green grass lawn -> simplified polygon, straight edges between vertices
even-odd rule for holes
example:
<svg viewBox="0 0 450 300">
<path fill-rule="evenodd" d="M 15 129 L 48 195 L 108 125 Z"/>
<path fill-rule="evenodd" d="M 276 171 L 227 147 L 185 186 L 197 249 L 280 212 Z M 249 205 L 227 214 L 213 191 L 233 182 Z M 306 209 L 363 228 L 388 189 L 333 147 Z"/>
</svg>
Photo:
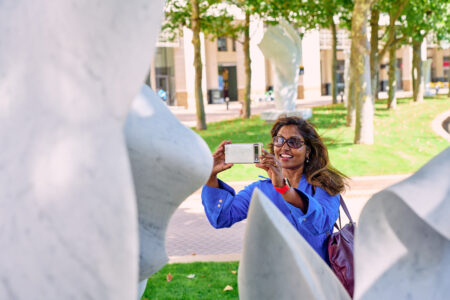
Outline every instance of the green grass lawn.
<svg viewBox="0 0 450 300">
<path fill-rule="evenodd" d="M 389 112 L 386 108 L 386 100 L 377 102 L 374 122 L 375 134 L 375 143 L 371 145 L 353 145 L 354 129 L 345 126 L 346 118 L 346 109 L 342 104 L 317 107 L 313 109 L 313 116 L 310 120 L 317 128 L 329 150 L 331 164 L 348 176 L 357 176 L 413 173 L 434 156 L 450 145 L 446 140 L 435 134 L 431 127 L 432 120 L 439 114 L 450 109 L 450 101 L 448 97 L 441 96 L 427 99 L 422 103 L 417 104 L 410 99 L 399 99 L 397 109 Z M 207 143 L 213 152 L 222 140 L 228 139 L 235 143 L 245 143 L 262 142 L 266 148 L 270 140 L 270 130 L 272 125 L 264 123 L 257 115 L 248 120 L 236 119 L 208 124 L 208 130 L 198 132 Z M 235 165 L 230 169 L 220 174 L 220 178 L 226 181 L 255 180 L 258 175 L 265 175 L 263 171 L 251 165 Z"/>
<path fill-rule="evenodd" d="M 149 278 L 146 290 L 142 298 L 150 300 L 187 299 L 195 300 L 202 299 L 238 299 L 237 278 L 238 262 L 229 262 L 217 263 L 213 262 L 205 263 L 197 262 L 185 264 L 180 263 L 167 265 Z M 223 291 L 227 285 L 232 286 L 232 290 Z M 168 273 L 173 278 L 168 282 Z M 196 276 L 192 278 L 187 277 L 192 274 Z"/>
</svg>

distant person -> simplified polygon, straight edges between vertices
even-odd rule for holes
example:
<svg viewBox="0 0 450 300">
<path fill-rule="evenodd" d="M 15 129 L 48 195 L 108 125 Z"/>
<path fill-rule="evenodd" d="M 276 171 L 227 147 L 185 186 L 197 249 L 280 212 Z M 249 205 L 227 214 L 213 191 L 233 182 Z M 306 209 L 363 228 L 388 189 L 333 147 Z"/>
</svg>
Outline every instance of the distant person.
<svg viewBox="0 0 450 300">
<path fill-rule="evenodd" d="M 272 101 L 274 100 L 273 93 L 273 87 L 271 84 L 267 89 L 265 93 L 265 99 L 263 100 L 267 101 L 265 102 Z"/>
<path fill-rule="evenodd" d="M 158 95 L 165 103 L 167 99 L 167 95 L 166 91 L 162 90 L 164 89 L 159 89 L 158 91 Z"/>
<path fill-rule="evenodd" d="M 209 179 L 202 190 L 202 201 L 207 218 L 213 227 L 218 228 L 228 227 L 246 218 L 253 191 L 256 187 L 264 193 L 321 257 L 328 263 L 327 238 L 332 231 L 339 214 L 340 198 L 339 194 L 345 190 L 345 182 L 346 176 L 330 166 L 327 149 L 323 142 L 312 125 L 303 119 L 295 117 L 282 117 L 277 120 L 271 129 L 272 141 L 269 147 L 270 153 L 264 150 L 260 160 L 255 166 L 266 171 L 269 178 L 264 180 L 259 180 L 247 186 L 237 194 L 230 186 L 217 178 L 217 174 L 234 166 L 225 162 L 224 146 L 232 142 L 223 140 L 213 155 L 214 162 L 212 172 Z"/>
</svg>

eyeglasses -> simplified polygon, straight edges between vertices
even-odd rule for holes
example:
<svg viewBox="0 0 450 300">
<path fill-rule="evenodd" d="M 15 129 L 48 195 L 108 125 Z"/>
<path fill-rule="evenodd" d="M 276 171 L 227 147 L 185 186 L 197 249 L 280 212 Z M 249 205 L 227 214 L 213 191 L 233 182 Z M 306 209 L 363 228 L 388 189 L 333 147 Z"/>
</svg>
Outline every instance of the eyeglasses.
<svg viewBox="0 0 450 300">
<path fill-rule="evenodd" d="M 281 136 L 277 136 L 273 137 L 273 145 L 277 147 L 281 147 L 286 143 L 291 148 L 298 149 L 302 147 L 305 143 L 306 142 L 302 140 L 298 137 L 291 137 L 287 139 Z"/>
</svg>

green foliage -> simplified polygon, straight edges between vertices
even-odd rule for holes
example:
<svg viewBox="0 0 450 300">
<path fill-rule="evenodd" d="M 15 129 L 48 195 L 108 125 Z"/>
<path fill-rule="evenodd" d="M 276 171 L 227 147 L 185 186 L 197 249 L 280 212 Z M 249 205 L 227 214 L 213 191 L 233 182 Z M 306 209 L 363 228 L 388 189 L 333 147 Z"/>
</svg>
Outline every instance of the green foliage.
<svg viewBox="0 0 450 300">
<path fill-rule="evenodd" d="M 205 263 L 197 262 L 186 264 L 169 264 L 165 266 L 159 271 L 151 276 L 148 281 L 147 287 L 142 299 L 155 300 L 180 299 L 238 299 L 237 276 L 238 262 L 229 262 L 219 263 L 213 262 Z M 231 286 L 233 290 L 224 291 L 224 289 L 227 285 Z M 166 280 L 169 273 L 173 276 L 170 281 Z M 187 278 L 191 274 L 195 274 L 194 278 Z"/>
<path fill-rule="evenodd" d="M 429 32 L 433 32 L 438 40 L 448 39 L 450 30 L 450 0 L 410 0 L 404 11 L 404 14 L 400 21 L 401 25 L 399 28 L 403 35 L 408 37 L 407 43 L 411 43 L 415 41 L 422 42 L 423 40 Z"/>
<path fill-rule="evenodd" d="M 422 103 L 416 104 L 410 99 L 398 99 L 398 110 L 390 111 L 385 108 L 387 100 L 377 101 L 374 122 L 375 145 L 353 145 L 353 129 L 345 126 L 346 108 L 341 104 L 314 108 L 311 121 L 317 128 L 329 150 L 331 163 L 339 170 L 349 176 L 400 174 L 411 173 L 416 171 L 431 158 L 450 145 L 449 143 L 435 133 L 431 128 L 431 122 L 438 114 L 450 108 L 450 98 L 437 98 L 427 99 Z M 238 119 L 208 124 L 209 130 L 199 133 L 205 140 L 213 152 L 222 140 L 230 139 L 235 143 L 243 143 L 262 142 L 266 148 L 270 141 L 270 134 L 271 124 L 267 124 L 260 120 L 259 116 L 254 116 L 246 121 Z M 263 171 L 251 165 L 236 165 L 218 176 L 227 181 L 250 180 L 256 180 L 259 175 L 266 175 Z"/>
<path fill-rule="evenodd" d="M 282 0 L 267 0 L 260 7 L 260 14 L 264 16 L 268 23 L 275 23 L 281 18 L 285 19 L 294 26 L 303 28 L 306 30 L 321 28 L 330 28 L 331 24 L 333 21 L 333 17 L 337 17 L 343 27 L 350 28 L 351 24 L 351 14 L 353 7 L 353 0 L 304 0 L 300 1 Z"/>
<path fill-rule="evenodd" d="M 226 1 L 220 0 L 199 0 L 199 9 L 200 29 L 208 38 L 213 39 L 219 36 L 235 36 L 241 29 L 227 9 L 225 5 Z M 168 33 L 169 37 L 173 39 L 178 35 L 182 35 L 182 28 L 185 27 L 192 29 L 191 19 L 192 11 L 192 6 L 190 1 L 184 0 L 167 0 L 165 10 L 165 19 L 161 30 Z"/>
<path fill-rule="evenodd" d="M 397 48 L 406 41 L 406 35 L 399 36 L 399 28 L 402 24 L 398 21 L 404 19 L 404 14 L 405 6 L 406 8 L 411 0 L 391 1 L 393 0 L 379 0 L 374 4 L 373 9 L 380 11 L 381 15 L 385 15 L 389 17 L 389 25 L 384 28 L 384 32 L 380 38 L 379 36 L 379 40 L 383 40 L 385 43 L 383 49 L 379 52 L 379 56 L 383 57 L 386 52 L 391 47 Z"/>
<path fill-rule="evenodd" d="M 316 26 L 322 28 L 330 28 L 333 22 L 336 23 L 335 18 L 339 19 L 339 23 L 343 27 L 350 29 L 351 27 L 351 17 L 354 4 L 354 0 L 316 0 L 312 1 L 307 1 L 303 8 L 303 14 L 302 18 L 305 23 L 307 28 L 312 26 Z"/>
</svg>

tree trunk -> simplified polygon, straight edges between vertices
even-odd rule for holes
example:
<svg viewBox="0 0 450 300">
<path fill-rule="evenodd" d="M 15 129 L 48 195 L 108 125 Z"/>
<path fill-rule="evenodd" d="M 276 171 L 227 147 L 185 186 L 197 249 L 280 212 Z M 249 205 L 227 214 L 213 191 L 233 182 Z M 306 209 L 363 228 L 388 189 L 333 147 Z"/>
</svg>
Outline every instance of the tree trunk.
<svg viewBox="0 0 450 300">
<path fill-rule="evenodd" d="M 344 68 L 344 89 L 345 95 L 343 101 L 344 99 L 344 104 L 347 109 L 350 96 L 349 98 L 350 82 L 350 77 L 349 79 L 350 70 L 349 72 L 350 66 L 350 49 L 344 49 L 344 55 L 345 59 Z"/>
<path fill-rule="evenodd" d="M 207 128 L 206 123 L 204 107 L 203 99 L 202 86 L 202 68 L 201 53 L 200 30 L 199 5 L 198 0 L 190 0 L 192 6 L 191 25 L 193 33 L 192 43 L 194 48 L 194 57 L 195 79 L 194 88 L 195 92 L 197 121 L 196 128 L 198 130 L 204 130 Z"/>
<path fill-rule="evenodd" d="M 392 7 L 389 15 L 390 21 L 388 29 L 389 31 L 388 40 L 391 43 L 388 45 L 389 57 L 388 83 L 388 94 L 387 109 L 396 109 L 396 99 L 395 95 L 396 91 L 396 46 L 395 39 L 396 35 L 395 22 L 396 19 L 394 9 Z"/>
<path fill-rule="evenodd" d="M 375 9 L 371 11 L 371 17 L 370 21 L 371 29 L 371 38 L 370 43 L 371 47 L 370 56 L 371 80 L 372 96 L 374 103 L 378 98 L 378 80 L 379 68 L 378 45 L 378 37 L 379 25 L 380 11 Z"/>
<path fill-rule="evenodd" d="M 356 104 L 355 136 L 354 141 L 355 144 L 373 144 L 374 139 L 373 130 L 373 124 L 374 106 L 371 89 L 370 64 L 369 42 L 367 36 L 368 17 L 372 0 L 356 0 L 353 13 L 352 24 L 352 43 L 351 49 L 352 53 L 351 78 L 353 82 L 353 92 Z"/>
<path fill-rule="evenodd" d="M 413 47 L 412 71 L 413 87 L 413 96 L 414 102 L 422 102 L 424 95 L 424 84 L 422 66 L 421 51 L 421 47 L 422 41 L 413 41 L 412 47 Z"/>
<path fill-rule="evenodd" d="M 355 84 L 355 78 L 356 74 L 355 65 L 352 63 L 358 59 L 358 52 L 357 45 L 353 43 L 353 22 L 352 20 L 351 42 L 350 56 L 349 77 L 348 83 L 347 102 L 347 126 L 354 128 L 356 121 L 356 105 Z"/>
<path fill-rule="evenodd" d="M 337 98 L 337 32 L 336 25 L 334 22 L 333 18 L 331 16 L 331 21 L 332 41 L 332 93 L 331 91 L 332 97 L 332 101 L 333 105 L 338 103 Z"/>
<path fill-rule="evenodd" d="M 350 55 L 349 78 L 348 82 L 347 103 L 347 126 L 354 128 L 356 120 L 356 103 L 354 83 L 355 78 L 356 74 L 355 66 L 353 63 L 358 57 L 357 53 L 358 49 L 354 47 L 356 47 L 353 42 L 353 30 L 352 28 L 351 38 L 352 43 L 351 44 Z M 353 20 L 352 22 L 352 26 L 353 28 Z"/>
<path fill-rule="evenodd" d="M 395 45 L 394 45 L 389 48 L 389 60 L 388 81 L 388 85 L 389 89 L 388 94 L 388 99 L 387 108 L 390 109 L 395 109 L 397 105 L 396 96 L 396 63 L 396 49 Z"/>
<path fill-rule="evenodd" d="M 243 46 L 244 50 L 245 70 L 246 77 L 245 82 L 245 90 L 243 108 L 243 118 L 250 118 L 251 112 L 251 69 L 250 46 L 250 36 L 249 32 L 250 20 L 250 12 L 246 10 L 245 21 L 244 41 Z"/>
<path fill-rule="evenodd" d="M 347 122 L 346 126 L 354 128 L 355 127 L 356 113 L 356 100 L 354 90 L 354 80 L 353 82 L 354 76 L 351 70 L 352 69 L 352 65 L 350 65 L 350 76 L 348 87 L 347 98 L 347 104 L 346 102 L 347 108 Z M 352 62 L 353 55 L 351 55 L 351 60 Z M 352 52 L 354 52 L 353 49 Z"/>
</svg>

